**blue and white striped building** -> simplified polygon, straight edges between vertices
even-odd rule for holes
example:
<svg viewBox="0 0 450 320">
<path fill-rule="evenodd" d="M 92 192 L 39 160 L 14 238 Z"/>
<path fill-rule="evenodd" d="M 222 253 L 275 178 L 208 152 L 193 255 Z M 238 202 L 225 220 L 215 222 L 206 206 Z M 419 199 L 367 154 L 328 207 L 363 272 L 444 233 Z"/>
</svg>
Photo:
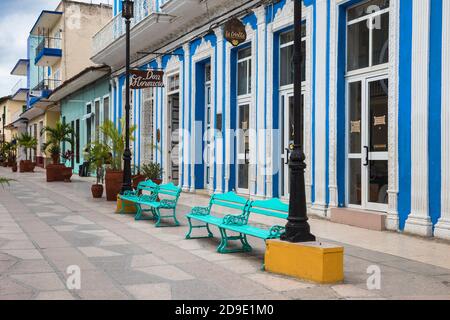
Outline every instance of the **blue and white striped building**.
<svg viewBox="0 0 450 320">
<path fill-rule="evenodd" d="M 302 85 L 305 115 L 305 150 L 307 162 L 306 184 L 311 213 L 327 217 L 337 208 L 349 208 L 359 212 L 376 212 L 383 215 L 387 229 L 450 239 L 450 2 L 446 0 L 305 0 L 303 9 L 305 67 Z M 293 105 L 292 55 L 293 51 L 293 0 L 268 1 L 246 0 L 136 0 L 131 35 L 133 66 L 141 69 L 156 68 L 165 70 L 165 88 L 133 91 L 132 118 L 138 128 L 133 146 L 135 164 L 156 160 L 163 165 L 165 181 L 174 180 L 186 191 L 224 192 L 230 190 L 254 197 L 287 197 L 289 192 L 286 160 L 292 131 L 290 115 Z M 115 18 L 94 37 L 94 62 L 110 65 L 114 71 L 111 82 L 113 100 L 111 113 L 116 121 L 123 116 L 125 43 L 120 1 L 116 0 L 113 7 Z M 238 17 L 247 27 L 248 41 L 236 48 L 224 40 L 222 26 L 230 17 Z"/>
</svg>

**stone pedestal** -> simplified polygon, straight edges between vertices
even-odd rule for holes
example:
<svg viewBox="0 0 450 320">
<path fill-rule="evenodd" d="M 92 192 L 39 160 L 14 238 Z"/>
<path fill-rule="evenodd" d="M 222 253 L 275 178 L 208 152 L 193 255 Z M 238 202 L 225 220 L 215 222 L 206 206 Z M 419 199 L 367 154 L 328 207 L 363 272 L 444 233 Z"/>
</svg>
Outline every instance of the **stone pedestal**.
<svg viewBox="0 0 450 320">
<path fill-rule="evenodd" d="M 291 243 L 278 240 L 267 240 L 266 244 L 265 263 L 265 270 L 273 273 L 285 275 L 300 279 L 321 283 L 337 283 L 342 282 L 344 278 L 343 261 L 343 256 L 344 248 L 336 245 L 317 242 L 295 243 Z"/>
</svg>

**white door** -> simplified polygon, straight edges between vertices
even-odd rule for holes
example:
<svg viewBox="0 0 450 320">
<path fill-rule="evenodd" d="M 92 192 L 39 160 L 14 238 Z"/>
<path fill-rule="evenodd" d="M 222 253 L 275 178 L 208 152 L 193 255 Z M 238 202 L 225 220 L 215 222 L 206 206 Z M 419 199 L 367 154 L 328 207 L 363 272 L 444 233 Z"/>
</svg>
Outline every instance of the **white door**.
<svg viewBox="0 0 450 320">
<path fill-rule="evenodd" d="M 348 82 L 348 119 L 347 123 L 348 141 L 347 152 L 348 156 L 347 201 L 348 205 L 371 210 L 386 211 L 388 202 L 388 84 L 388 79 L 384 76 L 377 77 L 353 79 Z"/>
<path fill-rule="evenodd" d="M 250 160 L 249 127 L 249 114 L 250 104 L 242 104 L 238 106 L 238 128 L 236 136 L 237 142 L 237 184 L 236 188 L 238 193 L 242 193 L 249 194 L 249 168 Z"/>
</svg>

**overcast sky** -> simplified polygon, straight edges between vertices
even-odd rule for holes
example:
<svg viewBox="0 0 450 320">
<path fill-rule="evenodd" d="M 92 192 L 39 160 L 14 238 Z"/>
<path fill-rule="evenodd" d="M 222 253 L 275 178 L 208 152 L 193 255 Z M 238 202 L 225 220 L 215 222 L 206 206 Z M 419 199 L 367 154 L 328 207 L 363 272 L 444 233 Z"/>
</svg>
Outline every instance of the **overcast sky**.
<svg viewBox="0 0 450 320">
<path fill-rule="evenodd" d="M 61 0 L 0 0 L 0 12 L 2 13 L 0 17 L 0 97 L 11 94 L 11 89 L 20 79 L 20 77 L 10 75 L 11 70 L 19 59 L 26 58 L 27 52 L 26 46 L 29 33 L 39 15 L 42 10 L 54 10 Z M 114 0 L 76 0 L 80 2 L 95 3 L 107 3 L 111 4 Z"/>
</svg>

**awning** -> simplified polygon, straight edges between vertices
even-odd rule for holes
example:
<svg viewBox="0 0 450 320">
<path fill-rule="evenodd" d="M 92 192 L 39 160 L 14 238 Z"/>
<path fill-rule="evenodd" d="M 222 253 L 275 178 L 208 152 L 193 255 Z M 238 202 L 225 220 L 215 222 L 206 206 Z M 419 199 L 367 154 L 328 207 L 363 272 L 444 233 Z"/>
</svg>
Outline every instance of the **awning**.
<svg viewBox="0 0 450 320">
<path fill-rule="evenodd" d="M 11 99 L 15 101 L 26 101 L 27 99 L 28 93 L 28 89 L 26 88 L 20 88 L 12 95 Z"/>
<path fill-rule="evenodd" d="M 10 74 L 12 75 L 21 76 L 27 76 L 27 72 L 29 63 L 29 60 L 27 59 L 19 59 L 18 61 L 12 70 Z"/>
<path fill-rule="evenodd" d="M 30 34 L 33 35 L 39 36 L 39 30 L 43 28 L 48 29 L 49 29 L 53 28 L 58 21 L 62 15 L 62 13 L 63 12 L 43 10 L 45 11 L 42 11 L 31 31 Z"/>
<path fill-rule="evenodd" d="M 33 119 L 43 114 L 44 114 L 45 111 L 43 109 L 34 107 L 28 108 L 25 112 L 20 115 L 20 118 L 23 118 L 29 120 Z"/>
<path fill-rule="evenodd" d="M 49 97 L 48 100 L 55 102 L 57 102 L 63 99 L 73 93 L 107 75 L 110 73 L 110 66 L 93 66 L 85 69 L 78 74 L 71 78 L 67 80 L 62 84 L 55 89 Z"/>
</svg>

